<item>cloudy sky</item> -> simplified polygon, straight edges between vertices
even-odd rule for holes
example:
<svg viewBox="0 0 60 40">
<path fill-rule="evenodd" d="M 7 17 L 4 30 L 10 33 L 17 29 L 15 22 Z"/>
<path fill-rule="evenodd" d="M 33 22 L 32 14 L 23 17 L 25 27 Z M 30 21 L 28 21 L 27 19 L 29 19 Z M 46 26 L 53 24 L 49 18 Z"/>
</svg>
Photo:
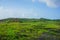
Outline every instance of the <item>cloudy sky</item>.
<svg viewBox="0 0 60 40">
<path fill-rule="evenodd" d="M 15 17 L 16 18 L 43 18 L 56 19 L 60 19 L 60 0 L 0 0 L 0 19 L 9 18 Z"/>
</svg>

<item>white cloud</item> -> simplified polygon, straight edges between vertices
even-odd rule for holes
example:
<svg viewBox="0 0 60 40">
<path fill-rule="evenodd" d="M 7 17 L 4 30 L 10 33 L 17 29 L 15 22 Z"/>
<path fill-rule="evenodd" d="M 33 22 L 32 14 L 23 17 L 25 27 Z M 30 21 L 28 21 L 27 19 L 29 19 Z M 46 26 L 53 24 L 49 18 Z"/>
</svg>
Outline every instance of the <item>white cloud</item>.
<svg viewBox="0 0 60 40">
<path fill-rule="evenodd" d="M 46 4 L 47 6 L 55 8 L 58 7 L 60 7 L 60 0 L 39 0 L 39 2 L 47 3 Z"/>
<path fill-rule="evenodd" d="M 36 0 L 32 0 L 33 4 Z"/>
<path fill-rule="evenodd" d="M 0 6 L 0 19 L 12 17 L 16 17 L 19 18 L 17 17 L 22 18 L 32 18 L 36 16 L 38 15 L 35 15 L 35 11 L 33 11 L 33 8 L 25 9 L 27 8 L 6 8 L 2 6 Z"/>
<path fill-rule="evenodd" d="M 60 0 L 32 0 L 32 2 L 36 2 L 37 1 L 41 3 L 44 3 L 49 7 L 55 8 L 60 7 Z"/>
</svg>

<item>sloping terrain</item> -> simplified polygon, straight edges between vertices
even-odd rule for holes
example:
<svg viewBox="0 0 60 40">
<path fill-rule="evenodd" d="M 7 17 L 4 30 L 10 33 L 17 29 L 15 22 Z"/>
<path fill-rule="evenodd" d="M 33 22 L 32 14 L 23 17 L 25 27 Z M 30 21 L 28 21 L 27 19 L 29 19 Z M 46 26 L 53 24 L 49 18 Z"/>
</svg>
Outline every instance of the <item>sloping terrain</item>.
<svg viewBox="0 0 60 40">
<path fill-rule="evenodd" d="M 9 19 L 4 19 L 0 20 L 0 40 L 60 40 L 60 20 L 59 19 L 57 20 L 43 19 L 45 18 L 37 19 L 33 19 L 19 18 L 7 18 Z"/>
</svg>

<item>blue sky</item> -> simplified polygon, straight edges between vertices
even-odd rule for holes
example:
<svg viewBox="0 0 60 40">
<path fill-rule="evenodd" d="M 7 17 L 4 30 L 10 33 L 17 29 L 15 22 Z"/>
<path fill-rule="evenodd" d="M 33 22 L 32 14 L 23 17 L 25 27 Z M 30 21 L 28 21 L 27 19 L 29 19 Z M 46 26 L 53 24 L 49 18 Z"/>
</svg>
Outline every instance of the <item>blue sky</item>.
<svg viewBox="0 0 60 40">
<path fill-rule="evenodd" d="M 56 19 L 60 19 L 60 0 L 0 0 L 0 19 L 9 18 L 15 17 L 16 18 L 43 18 Z"/>
</svg>

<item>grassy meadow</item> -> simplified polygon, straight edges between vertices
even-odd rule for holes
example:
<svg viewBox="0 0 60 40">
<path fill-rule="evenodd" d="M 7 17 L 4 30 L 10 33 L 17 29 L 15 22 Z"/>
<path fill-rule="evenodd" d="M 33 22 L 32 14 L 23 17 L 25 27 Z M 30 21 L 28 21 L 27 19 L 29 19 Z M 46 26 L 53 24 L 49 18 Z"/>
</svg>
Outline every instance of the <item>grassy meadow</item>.
<svg viewBox="0 0 60 40">
<path fill-rule="evenodd" d="M 60 20 L 58 19 L 53 20 L 49 19 L 42 18 L 40 19 L 33 19 L 19 18 L 6 18 L 8 19 L 4 19 L 0 20 L 0 40 L 60 40 Z"/>
</svg>

